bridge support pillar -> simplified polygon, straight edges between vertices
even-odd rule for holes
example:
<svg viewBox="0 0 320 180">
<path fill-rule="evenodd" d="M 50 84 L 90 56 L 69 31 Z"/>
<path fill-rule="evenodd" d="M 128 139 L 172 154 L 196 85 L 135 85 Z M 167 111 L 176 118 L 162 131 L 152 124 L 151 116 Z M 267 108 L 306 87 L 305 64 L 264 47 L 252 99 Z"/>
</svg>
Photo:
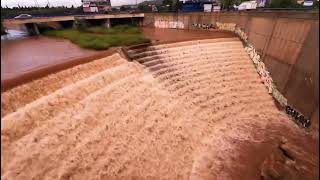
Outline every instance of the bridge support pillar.
<svg viewBox="0 0 320 180">
<path fill-rule="evenodd" d="M 38 27 L 34 22 L 33 24 L 34 34 L 36 35 L 40 35 L 40 33 Z"/>
<path fill-rule="evenodd" d="M 73 29 L 77 28 L 77 24 L 76 21 L 73 21 L 72 26 Z"/>
<path fill-rule="evenodd" d="M 40 32 L 37 25 L 34 23 L 29 23 L 25 24 L 25 26 L 27 30 L 30 35 L 39 35 L 40 33 Z"/>
<path fill-rule="evenodd" d="M 104 23 L 104 26 L 108 28 L 112 27 L 111 26 L 110 21 L 110 19 L 106 19 Z"/>
</svg>

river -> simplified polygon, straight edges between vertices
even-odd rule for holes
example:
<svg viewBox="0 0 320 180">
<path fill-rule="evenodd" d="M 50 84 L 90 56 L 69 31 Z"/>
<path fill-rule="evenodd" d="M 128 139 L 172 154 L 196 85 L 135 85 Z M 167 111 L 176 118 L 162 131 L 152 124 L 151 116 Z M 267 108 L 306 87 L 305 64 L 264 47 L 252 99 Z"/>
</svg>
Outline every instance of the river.
<svg viewBox="0 0 320 180">
<path fill-rule="evenodd" d="M 72 60 L 84 58 L 89 59 L 96 56 L 100 56 L 108 51 L 99 51 L 83 49 L 67 40 L 47 37 L 43 36 L 35 36 L 31 37 L 20 27 L 12 27 L 8 31 L 8 35 L 1 36 L 1 81 L 6 80 L 14 79 L 18 77 L 23 77 L 27 73 L 53 66 L 53 65 L 62 64 Z M 144 35 L 155 43 L 166 43 L 199 39 L 234 37 L 233 34 L 225 32 L 212 32 L 197 30 L 188 30 L 166 29 L 143 28 Z"/>
<path fill-rule="evenodd" d="M 61 39 L 50 38 L 42 36 L 36 36 L 32 37 L 28 36 L 26 32 L 19 30 L 13 29 L 9 29 L 7 35 L 1 37 L 1 80 L 14 78 L 23 74 L 29 71 L 37 70 L 38 69 L 55 64 L 62 63 L 74 59 L 79 58 L 83 58 L 91 56 L 98 53 L 100 51 L 89 50 L 81 48 L 67 40 Z"/>
</svg>

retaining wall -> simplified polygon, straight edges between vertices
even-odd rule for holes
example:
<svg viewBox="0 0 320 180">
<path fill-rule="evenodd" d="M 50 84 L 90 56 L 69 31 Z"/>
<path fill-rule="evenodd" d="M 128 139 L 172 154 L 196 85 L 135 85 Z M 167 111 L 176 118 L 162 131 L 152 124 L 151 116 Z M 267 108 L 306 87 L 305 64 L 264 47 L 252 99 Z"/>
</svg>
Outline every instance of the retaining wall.
<svg viewBox="0 0 320 180">
<path fill-rule="evenodd" d="M 235 23 L 244 29 L 248 36 L 249 41 L 259 52 L 262 56 L 262 60 L 266 65 L 271 74 L 275 84 L 281 93 L 288 99 L 288 103 L 292 104 L 295 108 L 310 118 L 314 119 L 314 122 L 318 122 L 319 116 L 319 51 L 319 12 L 229 12 L 227 13 L 146 13 L 144 19 L 143 25 L 148 27 L 167 28 L 194 29 L 193 24 L 215 24 L 216 22 Z"/>
</svg>

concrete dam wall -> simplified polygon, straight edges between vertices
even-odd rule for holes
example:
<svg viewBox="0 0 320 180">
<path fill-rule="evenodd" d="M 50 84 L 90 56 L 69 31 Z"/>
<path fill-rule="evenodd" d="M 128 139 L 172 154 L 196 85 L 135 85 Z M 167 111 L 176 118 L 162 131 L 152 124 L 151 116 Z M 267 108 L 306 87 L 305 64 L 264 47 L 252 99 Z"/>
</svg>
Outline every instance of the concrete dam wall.
<svg viewBox="0 0 320 180">
<path fill-rule="evenodd" d="M 288 103 L 292 104 L 295 108 L 318 123 L 319 101 L 319 66 L 319 50 L 319 13 L 311 12 L 229 12 L 227 13 L 171 13 L 145 14 L 144 21 L 144 26 L 159 28 L 194 29 L 198 29 L 200 24 L 209 27 L 217 22 L 230 23 L 234 23 L 241 27 L 246 33 L 250 42 L 258 51 L 271 74 L 275 84 L 283 95 L 288 99 Z"/>
<path fill-rule="evenodd" d="M 34 80 L 1 93 L 1 133 L 2 179 L 53 179 L 131 179 L 135 177 L 139 179 L 220 179 L 271 179 L 273 171 L 290 180 L 310 180 L 319 177 L 316 164 L 318 164 L 317 145 L 318 139 L 297 126 L 285 113 L 277 108 L 255 69 L 242 43 L 237 37 L 186 41 L 176 43 L 129 47 L 127 53 L 132 61 L 128 61 L 119 51 L 107 57 L 99 58 Z M 289 166 L 290 158 L 295 159 L 294 166 Z M 282 152 L 291 153 L 289 158 Z"/>
</svg>

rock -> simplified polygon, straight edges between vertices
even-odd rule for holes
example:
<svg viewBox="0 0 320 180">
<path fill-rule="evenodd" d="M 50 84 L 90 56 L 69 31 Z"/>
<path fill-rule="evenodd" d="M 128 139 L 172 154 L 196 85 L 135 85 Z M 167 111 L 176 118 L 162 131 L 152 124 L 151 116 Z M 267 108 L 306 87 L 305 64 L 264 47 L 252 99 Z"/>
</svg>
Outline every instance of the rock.
<svg viewBox="0 0 320 180">
<path fill-rule="evenodd" d="M 317 166 L 312 165 L 312 157 L 310 154 L 309 156 L 299 147 L 291 143 L 289 143 L 287 139 L 283 138 L 278 146 L 278 148 L 265 159 L 261 168 L 261 176 L 263 180 L 299 180 L 303 179 L 305 180 L 309 180 L 313 179 Z"/>
</svg>

